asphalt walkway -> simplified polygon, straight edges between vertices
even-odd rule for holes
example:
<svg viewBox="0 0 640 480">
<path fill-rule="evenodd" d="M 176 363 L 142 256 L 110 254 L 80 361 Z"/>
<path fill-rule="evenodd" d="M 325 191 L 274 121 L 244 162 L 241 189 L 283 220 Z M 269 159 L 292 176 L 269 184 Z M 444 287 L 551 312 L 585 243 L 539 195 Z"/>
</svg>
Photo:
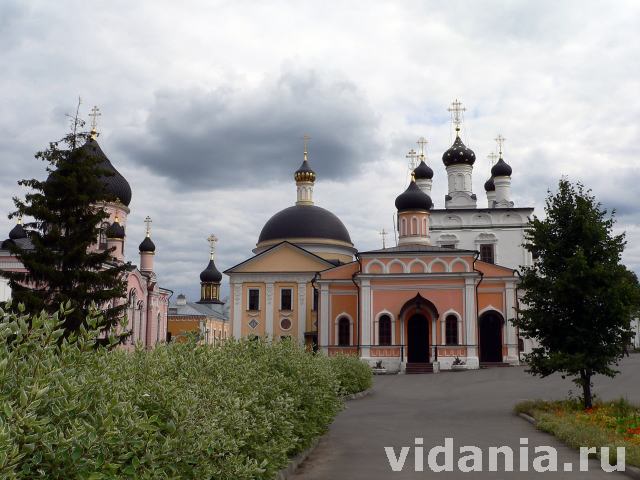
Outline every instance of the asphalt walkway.
<svg viewBox="0 0 640 480">
<path fill-rule="evenodd" d="M 513 406 L 521 400 L 539 398 L 548 399 L 565 398 L 569 390 L 578 391 L 573 383 L 558 376 L 542 379 L 528 375 L 521 366 L 472 371 L 455 372 L 427 375 L 410 375 L 376 376 L 372 393 L 364 398 L 348 402 L 316 449 L 292 478 L 308 480 L 352 480 L 454 478 L 582 479 L 627 478 L 618 473 L 608 474 L 600 470 L 599 461 L 590 461 L 590 472 L 579 472 L 579 453 L 564 446 L 553 437 L 541 432 L 513 413 Z M 557 448 L 559 472 L 541 474 L 533 471 L 525 472 L 488 472 L 488 447 L 509 446 L 513 449 L 517 471 L 520 440 L 528 437 L 530 459 L 535 458 L 534 447 L 547 445 Z M 454 468 L 459 457 L 459 446 L 468 445 L 482 448 L 484 471 L 480 473 L 445 472 L 436 474 L 428 469 L 427 453 L 433 446 L 444 445 L 445 436 L 454 439 Z M 614 379 L 595 377 L 595 393 L 604 399 L 614 399 L 623 396 L 636 403 L 640 403 L 640 354 L 634 354 L 621 365 L 622 373 Z M 401 472 L 392 472 L 384 447 L 393 447 L 396 456 L 404 446 L 411 448 Z M 415 441 L 419 436 L 424 439 L 424 472 L 416 472 L 414 463 Z M 574 471 L 570 473 L 562 471 L 565 462 L 572 462 Z"/>
</svg>

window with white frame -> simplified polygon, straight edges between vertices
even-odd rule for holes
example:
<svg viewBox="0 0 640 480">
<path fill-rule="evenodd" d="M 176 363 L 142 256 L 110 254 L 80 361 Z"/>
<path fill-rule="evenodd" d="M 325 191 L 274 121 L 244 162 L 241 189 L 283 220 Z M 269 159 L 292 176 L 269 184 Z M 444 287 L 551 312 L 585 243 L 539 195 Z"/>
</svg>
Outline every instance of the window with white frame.
<svg viewBox="0 0 640 480">
<path fill-rule="evenodd" d="M 282 288 L 280 291 L 280 309 L 290 311 L 292 310 L 292 288 Z"/>
<path fill-rule="evenodd" d="M 255 288 L 250 288 L 248 291 L 248 310 L 253 311 L 258 311 L 260 308 L 260 293 L 259 289 Z"/>
</svg>

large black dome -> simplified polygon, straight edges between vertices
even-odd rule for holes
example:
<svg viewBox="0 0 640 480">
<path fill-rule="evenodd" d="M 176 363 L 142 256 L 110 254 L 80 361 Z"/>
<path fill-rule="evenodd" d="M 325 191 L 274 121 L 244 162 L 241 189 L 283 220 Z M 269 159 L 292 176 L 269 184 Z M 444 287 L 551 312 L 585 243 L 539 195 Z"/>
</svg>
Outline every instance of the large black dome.
<svg viewBox="0 0 640 480">
<path fill-rule="evenodd" d="M 132 193 L 131 188 L 127 180 L 117 171 L 108 158 L 101 149 L 97 142 L 94 138 L 89 138 L 82 148 L 89 154 L 97 157 L 100 161 L 99 168 L 114 173 L 104 177 L 105 182 L 108 193 L 116 197 L 120 202 L 126 206 L 130 204 Z"/>
<path fill-rule="evenodd" d="M 473 165 L 476 159 L 475 154 L 472 150 L 465 146 L 459 136 L 457 136 L 452 146 L 443 154 L 442 159 L 445 166 L 448 166 L 458 164 L 464 164 Z"/>
<path fill-rule="evenodd" d="M 418 187 L 414 180 L 413 180 L 405 191 L 396 198 L 395 205 L 399 212 L 411 210 L 430 210 L 433 205 L 432 199 Z"/>
<path fill-rule="evenodd" d="M 295 205 L 282 210 L 271 217 L 264 226 L 260 234 L 258 243 L 274 240 L 281 240 L 299 238 L 319 238 L 340 241 L 352 244 L 348 231 L 340 219 L 330 211 L 314 205 Z"/>
<path fill-rule="evenodd" d="M 492 167 L 491 171 L 492 177 L 507 176 L 511 176 L 512 172 L 512 169 L 501 157 L 498 162 Z"/>
<path fill-rule="evenodd" d="M 434 174 L 433 170 L 422 160 L 419 164 L 414 170 L 413 172 L 416 180 L 425 179 L 432 179 Z"/>
<path fill-rule="evenodd" d="M 201 282 L 210 283 L 220 283 L 222 279 L 222 275 L 216 267 L 213 259 L 211 259 L 209 263 L 205 269 L 200 274 L 200 278 Z"/>
</svg>

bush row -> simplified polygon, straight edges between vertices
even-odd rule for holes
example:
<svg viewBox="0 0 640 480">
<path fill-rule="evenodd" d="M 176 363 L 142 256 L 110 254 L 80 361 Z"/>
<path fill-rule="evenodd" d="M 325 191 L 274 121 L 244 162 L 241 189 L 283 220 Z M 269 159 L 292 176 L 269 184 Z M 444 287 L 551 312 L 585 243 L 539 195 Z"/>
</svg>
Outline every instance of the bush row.
<svg viewBox="0 0 640 480">
<path fill-rule="evenodd" d="M 365 377 L 365 365 L 355 359 L 331 358 L 307 353 L 291 342 L 231 341 L 219 347 L 198 345 L 194 342 L 169 344 L 149 351 L 108 350 L 95 347 L 95 335 L 83 330 L 77 338 L 62 341 L 59 326 L 63 314 L 29 318 L 21 314 L 0 312 L 0 478 L 96 479 L 119 478 L 272 479 L 277 471 L 287 464 L 289 457 L 306 448 L 314 438 L 323 433 L 341 406 L 340 396 L 371 384 Z"/>
</svg>

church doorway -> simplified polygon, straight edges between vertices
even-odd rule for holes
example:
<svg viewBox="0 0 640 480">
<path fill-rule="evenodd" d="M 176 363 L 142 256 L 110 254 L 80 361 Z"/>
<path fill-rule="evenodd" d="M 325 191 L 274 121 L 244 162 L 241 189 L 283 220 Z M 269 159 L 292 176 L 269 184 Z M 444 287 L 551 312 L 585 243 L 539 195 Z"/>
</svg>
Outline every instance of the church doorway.
<svg viewBox="0 0 640 480">
<path fill-rule="evenodd" d="M 429 362 L 429 326 L 428 319 L 424 316 L 420 314 L 415 314 L 409 318 L 407 331 L 408 335 L 408 363 L 425 363 Z"/>
<path fill-rule="evenodd" d="M 502 315 L 495 311 L 488 311 L 481 315 L 479 319 L 479 350 L 480 362 L 503 362 L 502 351 L 502 335 L 503 319 Z"/>
</svg>

